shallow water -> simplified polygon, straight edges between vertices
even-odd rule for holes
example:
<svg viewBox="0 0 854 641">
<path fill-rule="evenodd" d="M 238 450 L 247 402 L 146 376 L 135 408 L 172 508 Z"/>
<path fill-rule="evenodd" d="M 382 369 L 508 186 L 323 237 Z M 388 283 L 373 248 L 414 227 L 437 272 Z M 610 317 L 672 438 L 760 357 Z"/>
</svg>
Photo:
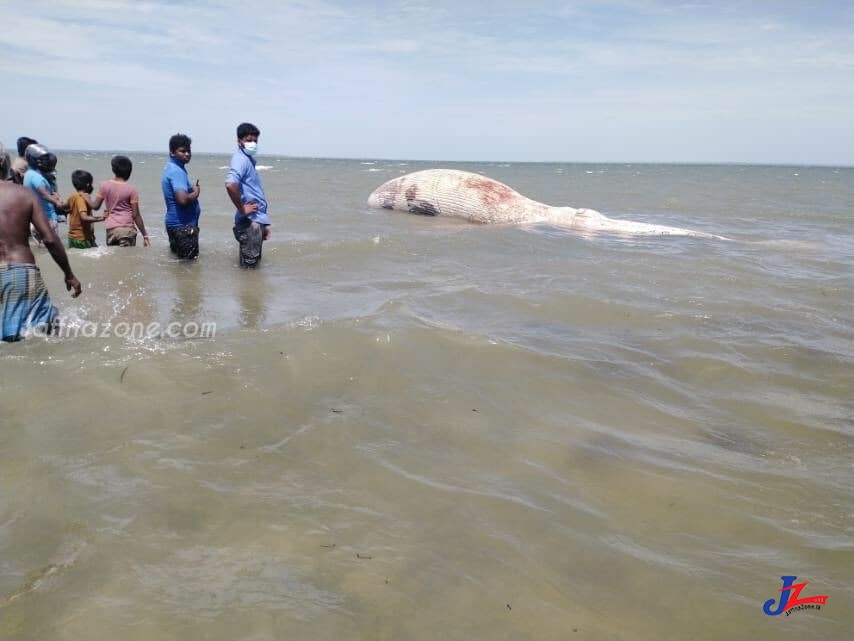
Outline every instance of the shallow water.
<svg viewBox="0 0 854 641">
<path fill-rule="evenodd" d="M 451 164 L 490 176 L 539 201 L 599 209 L 608 216 L 693 228 L 734 238 L 733 242 L 664 238 L 581 237 L 556 227 L 486 227 L 365 208 L 368 193 L 393 176 L 435 163 L 259 158 L 276 225 L 260 271 L 239 270 L 223 182 L 226 156 L 195 156 L 189 169 L 202 183 L 202 256 L 187 265 L 171 259 L 161 225 L 160 156 L 135 154 L 134 176 L 154 247 L 73 251 L 71 261 L 86 291 L 70 300 L 46 252 L 36 252 L 50 291 L 69 324 L 217 323 L 214 338 L 120 336 L 35 339 L 0 347 L 4 413 L 0 419 L 0 639 L 678 639 L 849 638 L 852 627 L 852 437 L 854 429 L 853 169 L 739 166 Z M 802 596 L 828 595 L 823 609 L 768 617 L 761 606 L 778 597 L 783 574 L 809 582 Z M 106 180 L 110 154 L 65 153 L 59 158 L 62 175 L 80 166 Z"/>
</svg>

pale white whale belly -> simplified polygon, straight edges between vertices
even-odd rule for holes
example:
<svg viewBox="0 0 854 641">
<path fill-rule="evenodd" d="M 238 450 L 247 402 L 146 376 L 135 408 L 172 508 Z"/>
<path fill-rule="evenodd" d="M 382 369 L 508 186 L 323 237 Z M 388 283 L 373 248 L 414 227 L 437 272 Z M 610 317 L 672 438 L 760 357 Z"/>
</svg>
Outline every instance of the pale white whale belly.
<svg viewBox="0 0 854 641">
<path fill-rule="evenodd" d="M 550 206 L 525 197 L 503 183 L 475 173 L 449 169 L 430 169 L 406 174 L 388 181 L 373 191 L 368 198 L 368 206 L 390 209 L 425 215 L 459 217 L 474 223 L 515 224 L 549 223 L 589 233 L 599 232 L 632 235 L 670 235 L 722 239 L 723 237 L 687 229 L 609 218 L 592 209 Z"/>
</svg>

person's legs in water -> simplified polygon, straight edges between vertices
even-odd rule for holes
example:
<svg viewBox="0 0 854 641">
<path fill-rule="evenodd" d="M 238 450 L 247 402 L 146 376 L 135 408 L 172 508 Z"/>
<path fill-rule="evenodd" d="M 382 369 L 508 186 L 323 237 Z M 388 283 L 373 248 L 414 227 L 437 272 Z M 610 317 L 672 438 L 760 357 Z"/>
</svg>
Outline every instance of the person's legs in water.
<svg viewBox="0 0 854 641">
<path fill-rule="evenodd" d="M 135 246 L 137 234 L 135 228 L 130 228 L 119 227 L 115 228 L 106 229 L 106 243 L 108 246 L 131 247 Z"/>
<path fill-rule="evenodd" d="M 264 225 L 248 220 L 235 225 L 233 229 L 234 235 L 239 244 L 239 251 L 240 265 L 243 267 L 255 268 L 261 260 L 264 231 Z"/>
<path fill-rule="evenodd" d="M 171 251 L 176 254 L 179 259 L 195 259 L 199 254 L 199 229 L 197 226 L 188 225 L 184 226 L 167 227 L 167 232 Z"/>
</svg>

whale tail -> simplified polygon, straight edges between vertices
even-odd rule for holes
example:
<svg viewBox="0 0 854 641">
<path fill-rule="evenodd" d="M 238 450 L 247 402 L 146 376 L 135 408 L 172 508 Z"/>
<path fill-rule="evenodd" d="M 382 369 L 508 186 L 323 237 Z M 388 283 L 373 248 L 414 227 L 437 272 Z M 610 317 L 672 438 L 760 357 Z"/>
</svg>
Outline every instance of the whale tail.
<svg viewBox="0 0 854 641">
<path fill-rule="evenodd" d="M 554 209 L 554 214 L 549 221 L 559 226 L 565 226 L 580 231 L 595 233 L 606 233 L 629 236 L 673 236 L 720 240 L 732 240 L 725 237 L 709 233 L 683 228 L 610 218 L 595 210 L 582 208 L 561 207 Z"/>
</svg>

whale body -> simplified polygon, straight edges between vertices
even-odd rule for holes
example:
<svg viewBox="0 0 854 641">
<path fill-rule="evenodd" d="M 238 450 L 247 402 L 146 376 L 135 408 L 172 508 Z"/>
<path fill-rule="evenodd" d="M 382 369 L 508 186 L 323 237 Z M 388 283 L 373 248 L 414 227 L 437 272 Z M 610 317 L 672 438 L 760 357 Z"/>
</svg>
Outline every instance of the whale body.
<svg viewBox="0 0 854 641">
<path fill-rule="evenodd" d="M 597 232 L 639 236 L 684 236 L 727 240 L 723 237 L 688 229 L 609 218 L 594 209 L 550 206 L 525 197 L 503 183 L 479 174 L 451 169 L 429 169 L 403 175 L 388 181 L 373 191 L 368 198 L 368 206 L 432 216 L 451 216 L 482 224 L 524 224 L 545 223 L 565 227 L 582 232 Z"/>
</svg>

